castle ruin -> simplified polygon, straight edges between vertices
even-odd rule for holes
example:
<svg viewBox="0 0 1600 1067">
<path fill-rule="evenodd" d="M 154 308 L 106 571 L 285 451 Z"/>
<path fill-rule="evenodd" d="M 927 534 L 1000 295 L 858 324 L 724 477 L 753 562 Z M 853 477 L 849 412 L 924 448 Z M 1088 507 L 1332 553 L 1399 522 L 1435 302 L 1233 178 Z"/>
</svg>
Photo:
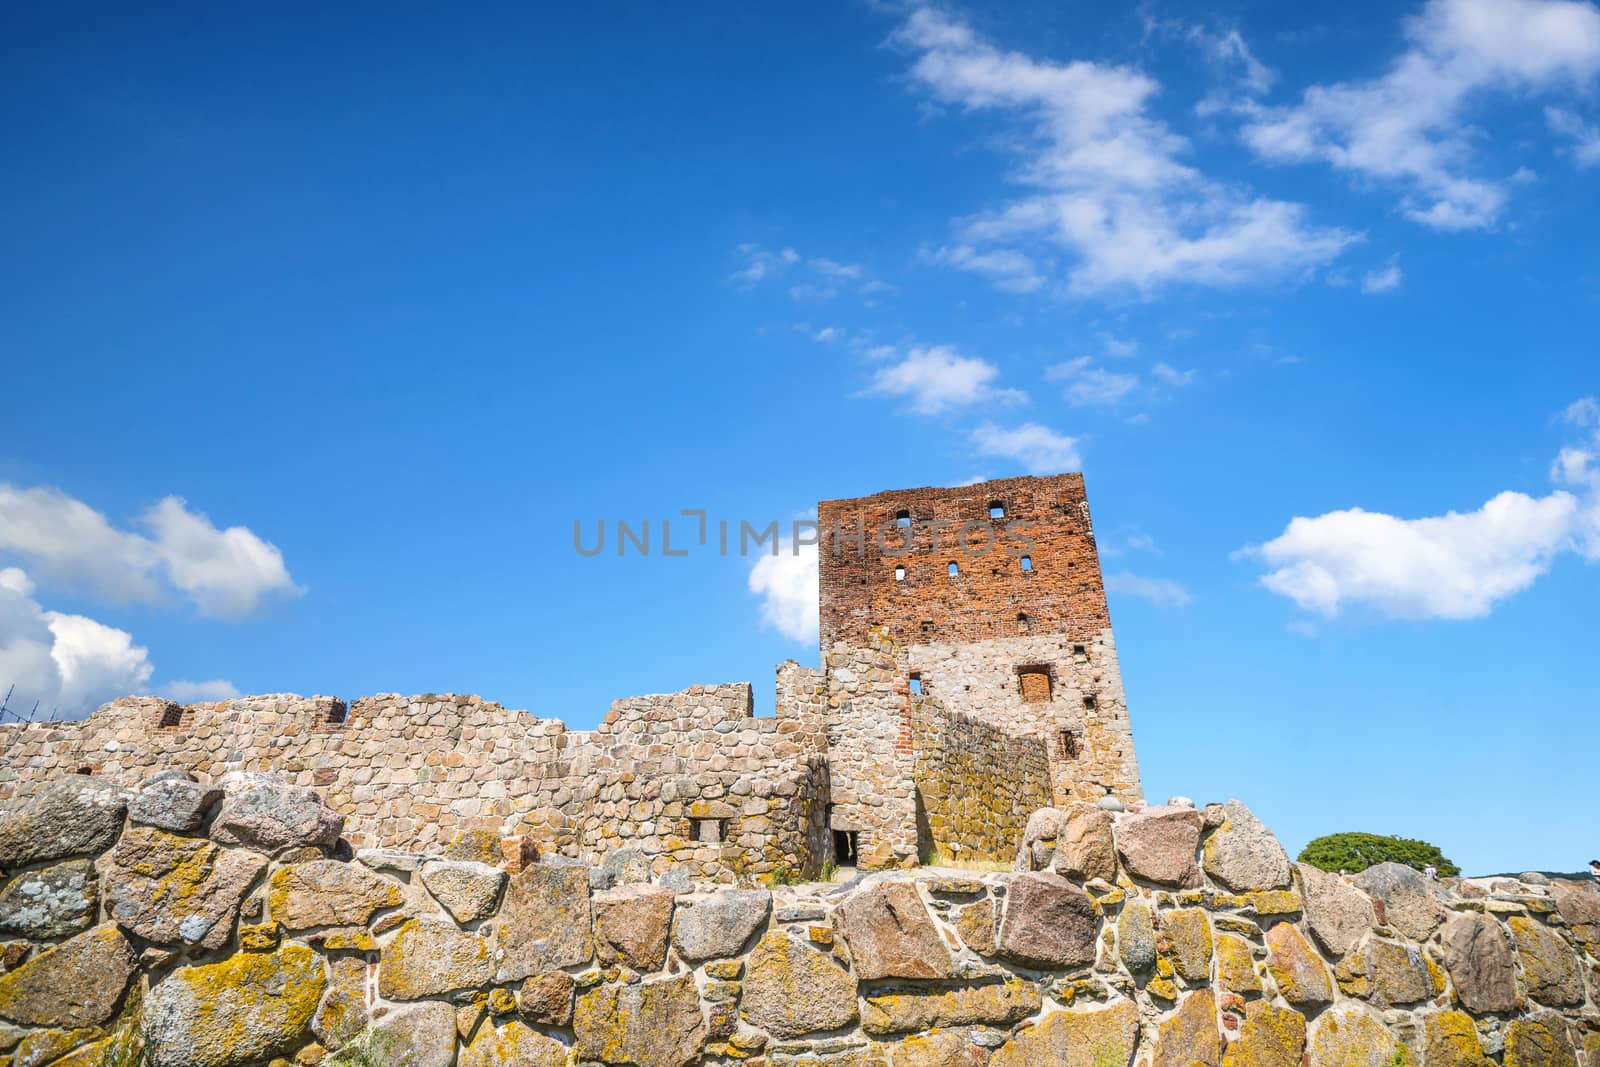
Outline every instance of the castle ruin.
<svg viewBox="0 0 1600 1067">
<path fill-rule="evenodd" d="M 1131 732 L 1082 475 L 1000 479 L 959 488 L 902 490 L 820 504 L 820 669 L 787 662 L 777 668 L 775 715 L 756 717 L 749 683 L 695 686 L 681 692 L 617 699 L 596 730 L 580 731 L 469 695 L 376 695 L 352 701 L 280 694 L 184 705 L 153 697 L 127 697 L 106 705 L 82 722 L 0 724 L 0 801 L 25 795 L 60 774 L 87 773 L 132 786 L 157 769 L 181 768 L 212 782 L 231 772 L 266 772 L 320 791 L 343 817 L 349 846 L 426 850 L 470 829 L 491 831 L 509 854 L 565 856 L 592 864 L 621 848 L 637 849 L 659 875 L 676 870 L 696 881 L 814 875 L 829 862 L 871 869 L 912 866 L 923 860 L 1010 862 L 1032 811 L 1045 806 L 1110 797 L 1134 806 L 1143 802 Z"/>
</svg>

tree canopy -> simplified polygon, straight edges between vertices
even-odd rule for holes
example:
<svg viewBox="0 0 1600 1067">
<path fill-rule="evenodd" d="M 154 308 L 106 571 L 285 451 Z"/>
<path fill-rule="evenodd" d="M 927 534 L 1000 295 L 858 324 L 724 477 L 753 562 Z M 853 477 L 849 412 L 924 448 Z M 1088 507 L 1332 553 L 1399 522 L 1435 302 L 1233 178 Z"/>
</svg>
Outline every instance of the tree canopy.
<svg viewBox="0 0 1600 1067">
<path fill-rule="evenodd" d="M 1354 873 L 1383 862 L 1397 862 L 1420 870 L 1431 863 L 1442 877 L 1452 877 L 1460 874 L 1460 868 L 1443 855 L 1437 846 L 1420 840 L 1358 832 L 1347 832 L 1322 836 L 1310 841 L 1299 854 L 1299 861 L 1332 872 L 1344 871 Z"/>
</svg>

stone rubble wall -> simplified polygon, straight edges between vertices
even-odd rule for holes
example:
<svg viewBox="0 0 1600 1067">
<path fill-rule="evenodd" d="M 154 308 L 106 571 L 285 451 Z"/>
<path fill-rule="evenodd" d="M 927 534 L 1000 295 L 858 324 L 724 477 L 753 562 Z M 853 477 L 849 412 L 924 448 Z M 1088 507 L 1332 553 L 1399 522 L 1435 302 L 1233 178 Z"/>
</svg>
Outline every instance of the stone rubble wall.
<svg viewBox="0 0 1600 1067">
<path fill-rule="evenodd" d="M 871 647 L 838 646 L 824 656 L 831 687 L 828 744 L 832 791 L 830 824 L 835 831 L 856 834 L 859 865 L 873 869 L 915 865 L 919 855 L 909 681 L 893 642 L 880 635 Z"/>
<path fill-rule="evenodd" d="M 168 771 L 128 790 L 100 778 L 67 775 L 0 813 L 0 1066 L 90 1067 L 145 1058 L 148 1067 L 366 1067 L 377 1064 L 417 1067 L 686 1067 L 742 1063 L 755 1067 L 1399 1067 L 1600 1067 L 1600 890 L 1541 879 L 1438 883 L 1391 864 L 1346 879 L 1295 864 L 1242 803 L 1115 812 L 1085 803 L 1033 813 L 1011 874 L 928 869 L 880 873 L 841 884 L 719 888 L 654 877 L 638 850 L 615 851 L 597 868 L 561 862 L 504 863 L 492 833 L 467 831 L 439 851 L 348 850 L 340 817 L 315 792 L 263 775 L 233 774 L 211 786 Z"/>
<path fill-rule="evenodd" d="M 914 778 L 925 847 L 944 859 L 968 862 L 1009 862 L 1015 855 L 1032 812 L 1052 803 L 1051 767 L 1040 739 L 1014 736 L 976 717 L 948 710 L 934 695 L 924 695 L 911 700 L 915 758 Z"/>
<path fill-rule="evenodd" d="M 127 698 L 110 703 L 82 722 L 0 725 L 0 799 L 25 795 L 50 778 L 83 771 L 130 787 L 158 769 L 176 768 L 214 780 L 231 771 L 272 771 L 294 785 L 318 788 L 346 819 L 346 836 L 353 846 L 427 849 L 463 830 L 486 830 L 521 847 L 587 861 L 627 845 L 647 850 L 660 872 L 677 868 L 696 880 L 731 880 L 747 873 L 813 873 L 825 859 L 828 785 L 825 745 L 826 686 L 821 672 L 788 663 L 779 668 L 777 715 L 753 718 L 749 684 L 696 686 L 679 693 L 618 699 L 595 731 L 580 731 L 469 695 L 372 696 L 346 704 L 333 698 L 272 695 L 182 706 L 154 698 Z M 717 824 L 711 842 L 701 830 L 706 820 Z"/>
</svg>

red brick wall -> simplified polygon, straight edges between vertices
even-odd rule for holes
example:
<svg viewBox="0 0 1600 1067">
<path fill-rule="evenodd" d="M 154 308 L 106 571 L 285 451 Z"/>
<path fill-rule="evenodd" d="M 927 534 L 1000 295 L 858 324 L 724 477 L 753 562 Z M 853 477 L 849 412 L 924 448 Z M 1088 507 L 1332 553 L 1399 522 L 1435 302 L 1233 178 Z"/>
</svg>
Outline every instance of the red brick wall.
<svg viewBox="0 0 1600 1067">
<path fill-rule="evenodd" d="M 883 625 L 899 643 L 965 641 L 1030 633 L 1062 633 L 1085 640 L 1110 624 L 1081 473 L 1004 479 L 964 487 L 896 490 L 861 498 L 820 502 L 821 646 L 827 651 L 837 640 L 864 647 L 869 625 Z M 899 512 L 909 512 L 913 530 L 909 549 L 899 555 L 904 537 L 893 525 Z M 989 542 L 988 554 L 971 554 L 959 545 L 961 526 L 974 519 L 985 525 L 969 529 L 969 546 L 975 553 Z M 1019 562 L 1023 537 L 1030 539 L 1031 574 Z M 989 519 L 990 503 L 1004 506 L 1004 518 Z M 859 551 L 852 535 L 864 529 L 866 545 Z M 948 574 L 951 561 L 957 563 L 959 574 Z M 903 580 L 895 579 L 898 567 L 906 568 Z"/>
</svg>

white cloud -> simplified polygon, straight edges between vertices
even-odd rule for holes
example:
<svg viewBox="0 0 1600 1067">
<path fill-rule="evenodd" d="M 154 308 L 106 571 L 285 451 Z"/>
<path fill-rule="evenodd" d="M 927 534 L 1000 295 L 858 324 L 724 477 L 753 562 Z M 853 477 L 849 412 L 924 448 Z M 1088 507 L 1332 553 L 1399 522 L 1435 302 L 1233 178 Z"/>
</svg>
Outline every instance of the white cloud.
<svg viewBox="0 0 1600 1067">
<path fill-rule="evenodd" d="M 995 365 L 979 358 L 960 356 L 951 346 L 913 347 L 902 361 L 877 370 L 868 393 L 911 399 L 912 411 L 929 416 L 983 402 L 1011 404 L 1025 402 L 1027 396 L 1018 390 L 997 388 L 992 384 L 1000 372 Z"/>
<path fill-rule="evenodd" d="M 1082 61 L 1057 63 L 995 48 L 962 23 L 925 7 L 910 15 L 892 40 L 916 54 L 910 73 L 935 98 L 964 108 L 1009 114 L 1024 122 L 1017 181 L 1029 190 L 1021 198 L 965 225 L 962 244 L 1021 253 L 1018 243 L 1039 242 L 1065 249 L 1076 260 L 1068 273 L 1069 286 L 1080 293 L 1125 287 L 1145 291 L 1173 282 L 1225 285 L 1293 276 L 1336 257 L 1355 237 L 1343 231 L 1309 225 L 1303 205 L 1263 198 L 1216 180 L 1179 161 L 1188 143 L 1148 112 L 1147 105 L 1160 88 L 1154 80 L 1133 68 Z"/>
<path fill-rule="evenodd" d="M 1568 487 L 1537 498 L 1518 492 L 1501 492 L 1475 511 L 1412 520 L 1356 508 L 1293 519 L 1279 537 L 1238 554 L 1261 559 L 1271 568 L 1260 580 L 1267 588 L 1296 602 L 1301 608 L 1332 618 L 1348 605 L 1365 605 L 1388 617 L 1403 619 L 1466 619 L 1486 616 L 1498 601 L 1530 587 L 1565 552 L 1576 552 L 1591 562 L 1600 562 L 1600 471 L 1593 463 L 1600 450 L 1600 405 L 1586 397 L 1565 409 L 1563 420 L 1589 431 L 1585 442 L 1562 449 L 1551 469 L 1551 479 Z"/>
<path fill-rule="evenodd" d="M 1391 260 L 1386 266 L 1366 272 L 1360 286 L 1362 292 L 1369 295 L 1389 292 L 1399 288 L 1403 280 L 1403 272 L 1397 262 Z"/>
<path fill-rule="evenodd" d="M 153 670 L 145 648 L 134 645 L 130 634 L 85 617 L 43 610 L 34 597 L 34 584 L 20 568 L 0 568 L 0 685 L 14 688 L 10 709 L 25 715 L 37 703 L 40 715 L 81 716 L 115 697 L 144 691 Z"/>
<path fill-rule="evenodd" d="M 1402 191 L 1402 210 L 1412 219 L 1440 230 L 1481 229 L 1493 225 L 1504 209 L 1510 180 L 1474 173 L 1472 145 L 1479 135 L 1465 116 L 1474 99 L 1490 93 L 1547 91 L 1588 82 L 1600 68 L 1600 9 L 1583 0 L 1429 0 L 1417 15 L 1404 20 L 1407 49 L 1381 77 L 1362 81 L 1312 86 L 1293 107 L 1242 106 L 1253 118 L 1243 131 L 1246 142 L 1262 157 L 1287 162 L 1320 161 L 1362 177 L 1390 183 Z"/>
<path fill-rule="evenodd" d="M 238 698 L 242 693 L 230 682 L 222 678 L 202 681 L 175 680 L 167 683 L 163 688 L 164 695 L 180 703 L 215 702 Z"/>
<path fill-rule="evenodd" d="M 1104 584 L 1107 591 L 1140 598 L 1158 606 L 1184 608 L 1192 602 L 1192 597 L 1182 585 L 1175 581 L 1138 575 L 1126 572 L 1115 572 L 1105 574 Z"/>
<path fill-rule="evenodd" d="M 240 525 L 219 531 L 203 514 L 189 511 L 181 497 L 168 497 L 145 511 L 137 521 L 149 531 L 148 535 L 115 529 L 104 515 L 56 489 L 44 487 L 24 489 L 0 483 L 0 557 L 10 555 L 24 558 L 41 582 L 90 591 L 121 601 L 158 601 L 167 585 L 183 593 L 203 615 L 238 616 L 254 612 L 270 595 L 300 595 L 276 547 Z"/>
<path fill-rule="evenodd" d="M 736 251 L 745 260 L 745 265 L 731 275 L 729 279 L 742 288 L 749 288 L 772 276 L 783 273 L 786 268 L 798 261 L 799 255 L 794 249 L 785 248 L 777 252 L 768 251 L 755 244 L 748 243 L 738 246 Z"/>
<path fill-rule="evenodd" d="M 853 289 L 864 297 L 895 290 L 892 285 L 870 277 L 860 264 L 844 262 L 826 257 L 806 257 L 790 246 L 774 252 L 753 242 L 738 245 L 735 251 L 744 264 L 728 278 L 740 289 L 750 289 L 770 279 L 781 277 L 793 271 L 799 272 L 804 279 L 790 286 L 788 293 L 795 301 L 818 303 L 830 301 L 847 289 Z"/>
<path fill-rule="evenodd" d="M 748 581 L 749 590 L 761 598 L 761 614 L 763 625 L 772 627 L 791 639 L 815 644 L 819 638 L 819 577 L 817 545 L 799 545 L 797 551 L 791 543 L 784 543 L 777 555 L 762 555 L 753 566 Z"/>
<path fill-rule="evenodd" d="M 1104 342 L 1107 354 L 1119 358 L 1129 358 L 1136 354 L 1139 348 L 1138 342 L 1133 339 L 1122 339 L 1109 335 L 1105 335 Z"/>
<path fill-rule="evenodd" d="M 1007 249 L 980 251 L 968 244 L 940 248 L 924 257 L 930 262 L 984 275 L 990 277 L 998 288 L 1020 293 L 1031 293 L 1042 287 L 1047 281 L 1032 258 L 1018 251 Z"/>
<path fill-rule="evenodd" d="M 1576 163 L 1585 168 L 1600 165 L 1600 127 L 1586 122 L 1573 112 L 1554 107 L 1547 107 L 1545 112 L 1547 123 L 1553 131 L 1569 139 L 1572 143 L 1568 148 Z"/>
<path fill-rule="evenodd" d="M 1069 402 L 1075 406 L 1115 406 L 1138 387 L 1139 379 L 1133 375 L 1112 372 L 1093 366 L 1091 357 L 1080 357 L 1047 368 L 1045 374 L 1046 380 L 1063 380 L 1069 382 L 1065 395 Z"/>
<path fill-rule="evenodd" d="M 1082 465 L 1077 438 L 1063 435 L 1037 423 L 1025 423 L 1009 430 L 990 423 L 986 423 L 973 430 L 973 442 L 982 454 L 1016 460 L 1031 474 L 1058 473 L 1080 469 Z"/>
<path fill-rule="evenodd" d="M 1197 379 L 1199 371 L 1193 369 L 1185 370 L 1179 370 L 1164 362 L 1158 362 L 1151 367 L 1151 375 L 1164 384 L 1175 388 L 1191 385 Z"/>
</svg>

